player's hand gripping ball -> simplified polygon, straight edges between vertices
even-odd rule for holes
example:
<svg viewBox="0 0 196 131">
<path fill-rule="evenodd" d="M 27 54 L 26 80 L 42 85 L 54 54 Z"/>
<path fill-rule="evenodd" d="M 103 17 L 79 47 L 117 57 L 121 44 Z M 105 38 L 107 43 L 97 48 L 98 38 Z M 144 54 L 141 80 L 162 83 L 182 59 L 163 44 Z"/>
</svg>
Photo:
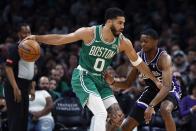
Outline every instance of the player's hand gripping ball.
<svg viewBox="0 0 196 131">
<path fill-rule="evenodd" d="M 29 39 L 22 41 L 21 42 L 18 47 L 18 50 L 20 58 L 28 62 L 33 62 L 37 60 L 40 56 L 40 47 L 39 45 L 36 41 L 32 40 L 27 40 Z"/>
</svg>

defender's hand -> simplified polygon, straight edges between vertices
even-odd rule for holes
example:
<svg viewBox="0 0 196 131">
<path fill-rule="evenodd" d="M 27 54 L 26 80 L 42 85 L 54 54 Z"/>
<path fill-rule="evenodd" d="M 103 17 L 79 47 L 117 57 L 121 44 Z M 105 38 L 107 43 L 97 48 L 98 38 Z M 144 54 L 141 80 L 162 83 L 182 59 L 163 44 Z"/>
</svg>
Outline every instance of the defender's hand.
<svg viewBox="0 0 196 131">
<path fill-rule="evenodd" d="M 104 77 L 106 81 L 109 85 L 112 85 L 114 83 L 114 79 L 112 75 L 110 73 L 106 72 L 104 73 Z"/>
<path fill-rule="evenodd" d="M 151 121 L 153 113 L 154 115 L 155 113 L 155 112 L 154 108 L 153 108 L 149 106 L 148 106 L 145 111 L 144 113 L 144 117 L 146 124 L 149 124 L 150 120 Z"/>
<path fill-rule="evenodd" d="M 13 89 L 14 96 L 14 100 L 18 103 L 21 101 L 22 97 L 21 96 L 21 92 L 19 88 L 18 87 Z"/>
</svg>

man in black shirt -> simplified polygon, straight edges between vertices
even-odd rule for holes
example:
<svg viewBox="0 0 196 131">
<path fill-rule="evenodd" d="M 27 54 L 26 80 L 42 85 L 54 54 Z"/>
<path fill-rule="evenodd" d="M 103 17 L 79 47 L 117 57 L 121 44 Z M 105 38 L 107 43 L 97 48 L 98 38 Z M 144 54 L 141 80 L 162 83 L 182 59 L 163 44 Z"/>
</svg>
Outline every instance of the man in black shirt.
<svg viewBox="0 0 196 131">
<path fill-rule="evenodd" d="M 19 41 L 14 45 L 9 48 L 8 52 L 8 56 L 6 60 L 6 64 L 5 69 L 7 76 L 7 80 L 5 84 L 5 95 L 7 107 L 8 117 L 8 123 L 9 131 L 26 131 L 27 129 L 28 116 L 29 98 L 29 87 L 33 85 L 32 81 L 34 74 L 34 62 L 27 62 L 21 59 L 20 58 L 18 52 L 18 43 L 26 37 L 31 34 L 31 31 L 29 25 L 25 24 L 20 24 L 17 31 L 19 39 Z"/>
</svg>

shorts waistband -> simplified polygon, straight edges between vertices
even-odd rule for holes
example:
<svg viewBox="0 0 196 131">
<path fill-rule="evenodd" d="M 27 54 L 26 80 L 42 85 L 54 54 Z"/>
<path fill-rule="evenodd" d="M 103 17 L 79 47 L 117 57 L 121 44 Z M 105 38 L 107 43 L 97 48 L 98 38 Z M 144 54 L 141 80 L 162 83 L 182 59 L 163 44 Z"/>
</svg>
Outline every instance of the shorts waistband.
<svg viewBox="0 0 196 131">
<path fill-rule="evenodd" d="M 83 68 L 80 64 L 79 66 L 78 64 L 77 69 L 86 73 L 87 74 L 89 74 L 97 76 L 101 76 L 102 74 L 95 73 L 89 72 L 87 69 Z"/>
</svg>

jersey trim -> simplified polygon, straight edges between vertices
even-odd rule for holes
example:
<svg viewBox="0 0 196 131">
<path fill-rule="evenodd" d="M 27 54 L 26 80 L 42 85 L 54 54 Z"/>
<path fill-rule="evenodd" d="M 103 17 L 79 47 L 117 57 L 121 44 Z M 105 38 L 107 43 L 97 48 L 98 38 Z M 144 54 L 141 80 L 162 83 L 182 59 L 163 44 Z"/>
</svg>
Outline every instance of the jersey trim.
<svg viewBox="0 0 196 131">
<path fill-rule="evenodd" d="M 158 62 L 160 57 L 162 54 L 162 53 L 166 53 L 166 51 L 161 51 L 158 57 L 157 56 L 156 66 L 158 71 L 162 72 L 158 66 Z"/>
<path fill-rule="evenodd" d="M 123 40 L 123 36 L 122 32 L 119 36 L 118 41 L 117 53 L 121 52 L 120 51 L 120 45 L 122 38 Z"/>
<path fill-rule="evenodd" d="M 157 57 L 159 53 L 160 49 L 158 47 L 158 50 L 154 58 L 148 63 L 146 59 L 146 55 L 143 51 L 144 56 L 144 60 L 146 64 L 149 64 L 153 62 Z"/>
<path fill-rule="evenodd" d="M 90 46 L 94 43 L 94 42 L 96 39 L 96 26 L 93 26 L 93 28 L 94 32 L 93 30 L 94 35 L 93 40 L 92 38 L 91 42 L 87 43 L 83 42 L 85 44 L 83 45 Z"/>
<path fill-rule="evenodd" d="M 101 24 L 99 27 L 99 35 L 102 42 L 107 45 L 111 45 L 115 43 L 116 41 L 116 36 L 112 42 L 108 42 L 104 40 L 101 32 L 102 26 Z"/>
</svg>

